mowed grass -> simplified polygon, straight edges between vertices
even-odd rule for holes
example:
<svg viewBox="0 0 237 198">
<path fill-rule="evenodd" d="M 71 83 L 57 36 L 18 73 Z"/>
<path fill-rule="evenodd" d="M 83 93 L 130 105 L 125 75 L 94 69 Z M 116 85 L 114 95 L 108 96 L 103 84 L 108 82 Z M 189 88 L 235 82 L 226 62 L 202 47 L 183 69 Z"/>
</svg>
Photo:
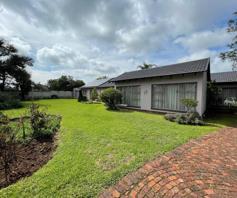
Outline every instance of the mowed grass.
<svg viewBox="0 0 237 198">
<path fill-rule="evenodd" d="M 5 189 L 0 190 L 0 197 L 96 197 L 101 190 L 106 187 L 113 184 L 121 178 L 125 174 L 137 168 L 147 161 L 165 153 L 186 142 L 191 138 L 195 138 L 214 131 L 226 125 L 230 125 L 235 122 L 236 117 L 227 116 L 223 118 L 217 117 L 212 120 L 208 120 L 211 124 L 207 126 L 190 126 L 180 125 L 165 120 L 162 115 L 138 112 L 134 111 L 118 111 L 120 112 L 107 111 L 102 104 L 81 104 L 74 100 L 62 100 L 42 100 L 37 102 L 50 113 L 62 115 L 62 126 L 59 136 L 58 147 L 52 160 L 30 177 L 23 179 L 15 184 Z M 15 110 L 5 111 L 11 117 L 18 116 L 27 111 L 24 109 L 19 109 Z"/>
</svg>

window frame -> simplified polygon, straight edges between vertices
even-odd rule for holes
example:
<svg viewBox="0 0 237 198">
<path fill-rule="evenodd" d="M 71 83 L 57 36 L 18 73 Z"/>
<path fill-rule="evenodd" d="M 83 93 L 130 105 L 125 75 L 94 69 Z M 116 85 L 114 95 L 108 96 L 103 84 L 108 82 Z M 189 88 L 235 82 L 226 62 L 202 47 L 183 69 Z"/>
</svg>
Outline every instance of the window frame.
<svg viewBox="0 0 237 198">
<path fill-rule="evenodd" d="M 126 87 L 124 88 L 129 87 L 139 87 L 140 91 L 139 100 L 139 106 L 134 105 L 130 105 L 126 104 L 128 107 L 141 108 L 141 85 L 123 85 L 125 86 L 122 85 L 120 86 L 115 87 L 121 91 L 120 88 L 122 88 Z M 123 95 L 122 96 L 123 98 Z"/>
<path fill-rule="evenodd" d="M 175 85 L 190 84 L 195 84 L 195 95 L 194 99 L 197 100 L 197 84 L 199 84 L 195 81 L 191 81 L 193 82 L 189 82 L 173 83 L 167 83 L 155 84 L 151 84 L 151 109 L 154 110 L 158 110 L 172 112 L 186 112 L 186 110 L 175 110 L 163 108 L 158 108 L 154 107 L 153 102 L 153 98 L 154 90 L 153 92 L 154 86 L 155 85 L 163 85 L 161 86 L 168 85 Z"/>
</svg>

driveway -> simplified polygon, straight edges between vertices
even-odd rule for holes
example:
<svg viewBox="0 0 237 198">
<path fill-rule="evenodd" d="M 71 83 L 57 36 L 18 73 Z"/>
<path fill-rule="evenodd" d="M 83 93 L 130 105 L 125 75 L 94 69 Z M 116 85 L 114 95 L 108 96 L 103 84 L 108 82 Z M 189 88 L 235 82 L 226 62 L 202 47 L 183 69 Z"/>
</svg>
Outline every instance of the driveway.
<svg viewBox="0 0 237 198">
<path fill-rule="evenodd" d="M 173 151 L 146 164 L 136 171 L 129 174 L 120 180 L 115 186 L 111 187 L 100 194 L 100 197 L 106 198 L 109 197 L 168 197 L 218 197 L 220 198 L 229 197 L 237 198 L 237 128 L 224 128 L 218 132 L 207 135 L 199 139 L 193 140 L 179 147 Z"/>
</svg>

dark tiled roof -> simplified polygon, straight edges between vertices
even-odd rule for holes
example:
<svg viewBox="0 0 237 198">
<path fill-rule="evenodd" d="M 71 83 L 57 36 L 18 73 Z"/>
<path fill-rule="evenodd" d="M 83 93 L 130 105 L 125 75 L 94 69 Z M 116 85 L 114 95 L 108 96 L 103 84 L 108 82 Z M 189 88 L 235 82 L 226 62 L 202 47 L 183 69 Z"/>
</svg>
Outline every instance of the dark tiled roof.
<svg viewBox="0 0 237 198">
<path fill-rule="evenodd" d="M 114 79 L 112 77 L 111 79 L 104 83 L 99 86 L 101 88 L 107 88 L 115 86 L 115 83 L 110 80 Z"/>
<path fill-rule="evenodd" d="M 218 83 L 233 82 L 237 82 L 237 71 L 232 71 L 230 72 L 226 72 L 216 73 L 212 73 L 211 76 L 211 80 L 216 82 Z"/>
<path fill-rule="evenodd" d="M 173 75 L 181 74 L 194 73 L 207 71 L 209 66 L 210 60 L 211 59 L 208 58 L 204 59 L 175 64 L 158 67 L 150 69 L 139 70 L 128 72 L 126 72 L 115 78 L 111 81 L 119 81 L 135 79 L 146 78 L 162 76 L 166 76 Z"/>
</svg>

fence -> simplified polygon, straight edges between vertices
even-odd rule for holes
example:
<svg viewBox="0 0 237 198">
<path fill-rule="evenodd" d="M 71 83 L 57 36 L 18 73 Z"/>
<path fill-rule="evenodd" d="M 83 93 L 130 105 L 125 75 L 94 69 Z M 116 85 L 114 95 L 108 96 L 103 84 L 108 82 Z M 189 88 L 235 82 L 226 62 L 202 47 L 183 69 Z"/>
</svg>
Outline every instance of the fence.
<svg viewBox="0 0 237 198">
<path fill-rule="evenodd" d="M 28 99 L 40 99 L 57 98 L 72 98 L 73 96 L 73 92 L 71 91 L 31 91 L 31 93 L 30 91 L 26 97 Z"/>
</svg>

